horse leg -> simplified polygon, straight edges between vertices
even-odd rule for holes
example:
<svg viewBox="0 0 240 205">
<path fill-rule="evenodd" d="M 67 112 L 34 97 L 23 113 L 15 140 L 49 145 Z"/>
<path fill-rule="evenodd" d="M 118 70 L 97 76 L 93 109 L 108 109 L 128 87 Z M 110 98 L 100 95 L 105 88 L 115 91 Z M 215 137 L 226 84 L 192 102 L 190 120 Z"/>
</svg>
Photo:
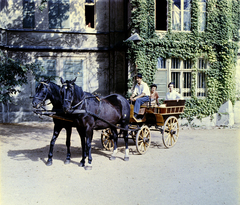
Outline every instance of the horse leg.
<svg viewBox="0 0 240 205">
<path fill-rule="evenodd" d="M 129 161 L 129 156 L 128 141 L 128 131 L 124 131 L 123 134 L 124 134 L 125 148 L 125 152 L 124 161 Z M 124 125 L 126 126 L 123 128 L 128 129 L 128 125 Z"/>
<path fill-rule="evenodd" d="M 86 149 L 88 157 L 88 164 L 89 165 L 85 166 L 85 170 L 92 170 L 92 163 L 91 165 L 92 161 L 91 150 L 91 145 L 93 134 L 93 129 L 90 127 L 89 126 L 86 130 Z"/>
<path fill-rule="evenodd" d="M 112 128 L 113 137 L 114 141 L 114 148 L 112 156 L 111 155 L 110 160 L 115 160 L 116 159 L 117 151 L 117 146 L 118 136 L 116 128 Z"/>
<path fill-rule="evenodd" d="M 67 151 L 67 156 L 65 161 L 64 164 L 69 164 L 70 162 L 71 155 L 70 148 L 70 143 L 71 145 L 70 139 L 71 141 L 72 128 L 70 127 L 71 128 L 66 128 L 66 133 L 67 131 L 66 135 L 67 135 L 66 141 Z"/>
<path fill-rule="evenodd" d="M 63 127 L 57 126 L 55 123 L 54 128 L 53 136 L 50 143 L 50 147 L 49 151 L 48 158 L 46 165 L 49 166 L 53 165 L 52 164 L 53 150 L 56 140 L 59 135 L 60 132 L 62 128 Z"/>
<path fill-rule="evenodd" d="M 82 160 L 80 162 L 79 167 L 83 167 L 85 166 L 86 152 L 85 135 L 86 136 L 85 134 L 85 130 L 80 128 L 77 128 L 77 130 L 80 136 L 82 149 Z"/>
</svg>

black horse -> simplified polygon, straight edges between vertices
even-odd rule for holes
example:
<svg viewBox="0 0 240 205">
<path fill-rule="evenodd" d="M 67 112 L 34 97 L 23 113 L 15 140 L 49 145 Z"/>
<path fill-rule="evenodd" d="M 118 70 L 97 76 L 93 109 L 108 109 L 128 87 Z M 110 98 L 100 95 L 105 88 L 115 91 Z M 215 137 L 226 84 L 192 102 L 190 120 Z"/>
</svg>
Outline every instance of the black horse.
<svg viewBox="0 0 240 205">
<path fill-rule="evenodd" d="M 42 80 L 38 85 L 36 89 L 36 93 L 33 99 L 32 104 L 34 108 L 38 108 L 42 106 L 48 98 L 50 100 L 53 106 L 52 111 L 58 112 L 58 116 L 63 118 L 64 119 L 68 119 L 69 116 L 65 114 L 62 110 L 62 98 L 60 94 L 60 86 L 57 85 L 49 80 Z M 50 147 L 49 151 L 48 158 L 46 165 L 48 166 L 52 165 L 53 150 L 55 142 L 61 131 L 63 127 L 64 128 L 66 129 L 66 137 L 67 155 L 66 159 L 64 163 L 69 165 L 71 156 L 70 149 L 70 142 L 72 130 L 72 127 L 74 127 L 74 122 L 71 120 L 69 121 L 57 119 L 53 118 L 54 126 L 53 136 L 50 143 Z M 84 92 L 80 89 L 81 93 L 83 93 Z"/>
<path fill-rule="evenodd" d="M 73 114 L 76 119 L 76 127 L 81 137 L 86 139 L 86 145 L 84 145 L 85 141 L 82 139 L 82 153 L 83 151 L 82 159 L 79 166 L 85 166 L 85 168 L 86 169 L 92 169 L 91 143 L 93 135 L 93 130 L 105 129 L 110 127 L 112 129 L 114 141 L 114 150 L 112 155 L 110 158 L 111 160 L 115 159 L 117 151 L 117 130 L 115 125 L 118 124 L 124 129 L 123 132 L 125 143 L 126 150 L 124 159 L 125 161 L 129 160 L 128 139 L 128 127 L 130 116 L 130 106 L 127 100 L 122 96 L 117 94 L 113 94 L 99 99 L 96 97 L 91 96 L 89 97 L 85 97 L 81 95 L 81 88 L 75 84 L 76 79 L 69 81 L 63 82 L 65 81 L 61 78 L 62 87 L 61 92 L 63 99 L 63 111 L 67 114 L 76 112 L 81 114 Z M 85 165 L 85 160 L 87 154 L 88 156 L 88 166 Z"/>
</svg>

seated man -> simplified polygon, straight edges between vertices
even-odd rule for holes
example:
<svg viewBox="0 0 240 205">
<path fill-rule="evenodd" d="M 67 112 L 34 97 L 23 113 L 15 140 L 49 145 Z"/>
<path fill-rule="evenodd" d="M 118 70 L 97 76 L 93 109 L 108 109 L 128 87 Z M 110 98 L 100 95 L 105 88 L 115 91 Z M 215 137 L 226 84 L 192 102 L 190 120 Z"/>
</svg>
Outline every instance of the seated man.
<svg viewBox="0 0 240 205">
<path fill-rule="evenodd" d="M 180 100 L 184 99 L 181 94 L 180 94 L 174 90 L 174 83 L 172 82 L 171 81 L 168 85 L 169 91 L 166 95 L 166 100 L 177 100 L 177 102 L 180 98 Z"/>
<path fill-rule="evenodd" d="M 137 76 L 136 81 L 137 79 L 137 83 L 134 89 L 131 97 L 130 98 L 131 101 L 135 102 L 134 109 L 134 116 L 136 119 L 139 112 L 140 108 L 140 107 L 144 102 L 148 102 L 149 100 L 150 93 L 149 88 L 147 84 L 148 83 L 143 82 L 142 79 L 142 74 L 138 73 Z"/>
<path fill-rule="evenodd" d="M 150 97 L 151 101 L 151 106 L 153 106 L 157 104 L 158 106 L 158 100 L 159 96 L 156 90 L 157 89 L 157 85 L 155 84 L 153 84 L 149 87 L 151 87 L 151 93 Z"/>
</svg>

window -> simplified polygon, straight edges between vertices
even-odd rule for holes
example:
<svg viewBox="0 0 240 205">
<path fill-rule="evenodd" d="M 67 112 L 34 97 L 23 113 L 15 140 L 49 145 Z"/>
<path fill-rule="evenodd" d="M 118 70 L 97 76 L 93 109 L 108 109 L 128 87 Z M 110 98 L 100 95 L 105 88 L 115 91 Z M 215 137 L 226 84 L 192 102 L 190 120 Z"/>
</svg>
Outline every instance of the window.
<svg viewBox="0 0 240 205">
<path fill-rule="evenodd" d="M 200 0 L 199 4 L 200 14 L 199 22 L 200 20 L 199 25 L 200 25 L 199 28 L 200 26 L 199 30 L 202 31 L 204 31 L 206 27 L 206 0 Z"/>
<path fill-rule="evenodd" d="M 190 31 L 191 27 L 191 6 L 190 1 L 192 0 L 173 0 L 172 11 L 172 29 L 176 31 Z"/>
<path fill-rule="evenodd" d="M 191 96 L 191 91 L 192 75 L 192 61 L 189 59 L 185 60 L 183 62 L 184 67 L 183 65 L 183 84 L 182 93 L 184 97 Z"/>
<path fill-rule="evenodd" d="M 156 30 L 165 30 L 166 32 L 167 28 L 167 2 L 166 0 L 162 1 L 164 0 L 156 0 L 155 7 L 155 14 Z"/>
<path fill-rule="evenodd" d="M 69 9 L 70 5 L 69 4 L 69 0 L 49 0 L 49 27 L 50 29 L 65 28 L 69 28 Z"/>
<path fill-rule="evenodd" d="M 23 0 L 23 28 L 34 28 L 35 26 L 35 8 L 34 1 L 32 0 Z"/>
<path fill-rule="evenodd" d="M 192 85 L 193 72 L 196 73 L 196 83 L 195 85 L 196 91 L 195 95 L 198 97 L 206 97 L 206 83 L 207 77 L 206 73 L 207 67 L 207 61 L 203 58 L 199 58 L 196 64 L 197 70 L 193 69 L 193 63 L 191 59 L 184 60 L 177 58 L 166 59 L 162 58 L 158 58 L 157 65 L 157 70 L 155 75 L 155 79 L 154 83 L 158 85 L 158 91 L 160 98 L 165 98 L 167 90 L 167 86 L 169 82 L 174 82 L 176 91 L 182 94 L 184 98 L 191 97 L 192 93 L 191 89 Z"/>
<path fill-rule="evenodd" d="M 197 81 L 197 95 L 198 97 L 205 96 L 206 96 L 206 73 L 207 65 L 206 61 L 202 58 L 200 58 L 198 62 L 198 66 Z"/>
<path fill-rule="evenodd" d="M 94 0 L 86 0 L 85 5 L 85 18 L 86 28 L 94 28 Z"/>
<path fill-rule="evenodd" d="M 36 73 L 42 77 L 57 77 L 56 62 L 56 60 L 54 59 L 46 59 L 46 58 L 44 59 L 40 58 L 36 60 L 36 63 L 40 65 L 40 66 L 44 68 L 44 70 L 40 71 L 37 72 L 39 73 Z M 57 79 L 53 80 L 53 82 L 57 81 L 55 80 Z M 37 86 L 37 83 L 36 84 Z"/>
<path fill-rule="evenodd" d="M 177 58 L 172 58 L 171 61 L 171 80 L 169 81 L 174 82 L 176 91 L 179 92 L 180 92 L 180 74 L 181 74 L 179 70 L 180 70 L 180 60 Z"/>
<path fill-rule="evenodd" d="M 158 58 L 157 63 L 157 69 L 166 69 L 166 59 L 164 58 L 160 58 L 162 57 Z"/>
<path fill-rule="evenodd" d="M 63 71 L 63 75 L 64 79 L 74 79 L 76 76 L 77 78 L 75 82 L 77 85 L 83 87 L 83 60 L 67 60 L 65 61 L 64 62 Z"/>
<path fill-rule="evenodd" d="M 159 95 L 160 98 L 164 98 L 166 94 L 167 90 L 167 85 L 166 87 L 168 77 L 167 76 L 167 60 L 165 58 L 161 58 L 161 57 L 157 59 L 157 69 L 155 77 L 155 81 L 154 82 L 157 86 L 157 91 Z"/>
</svg>

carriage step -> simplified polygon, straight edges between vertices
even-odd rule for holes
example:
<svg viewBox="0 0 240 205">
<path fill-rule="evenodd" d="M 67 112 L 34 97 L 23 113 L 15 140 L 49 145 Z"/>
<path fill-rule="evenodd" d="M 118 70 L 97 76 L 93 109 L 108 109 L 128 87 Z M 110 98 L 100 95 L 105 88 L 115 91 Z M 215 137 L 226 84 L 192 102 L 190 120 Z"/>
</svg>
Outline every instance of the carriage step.
<svg viewBox="0 0 240 205">
<path fill-rule="evenodd" d="M 141 119 L 137 119 L 137 118 L 133 116 L 133 120 L 134 118 L 135 122 L 140 123 L 141 122 L 145 122 L 146 121 L 146 117 L 145 116 Z"/>
</svg>

